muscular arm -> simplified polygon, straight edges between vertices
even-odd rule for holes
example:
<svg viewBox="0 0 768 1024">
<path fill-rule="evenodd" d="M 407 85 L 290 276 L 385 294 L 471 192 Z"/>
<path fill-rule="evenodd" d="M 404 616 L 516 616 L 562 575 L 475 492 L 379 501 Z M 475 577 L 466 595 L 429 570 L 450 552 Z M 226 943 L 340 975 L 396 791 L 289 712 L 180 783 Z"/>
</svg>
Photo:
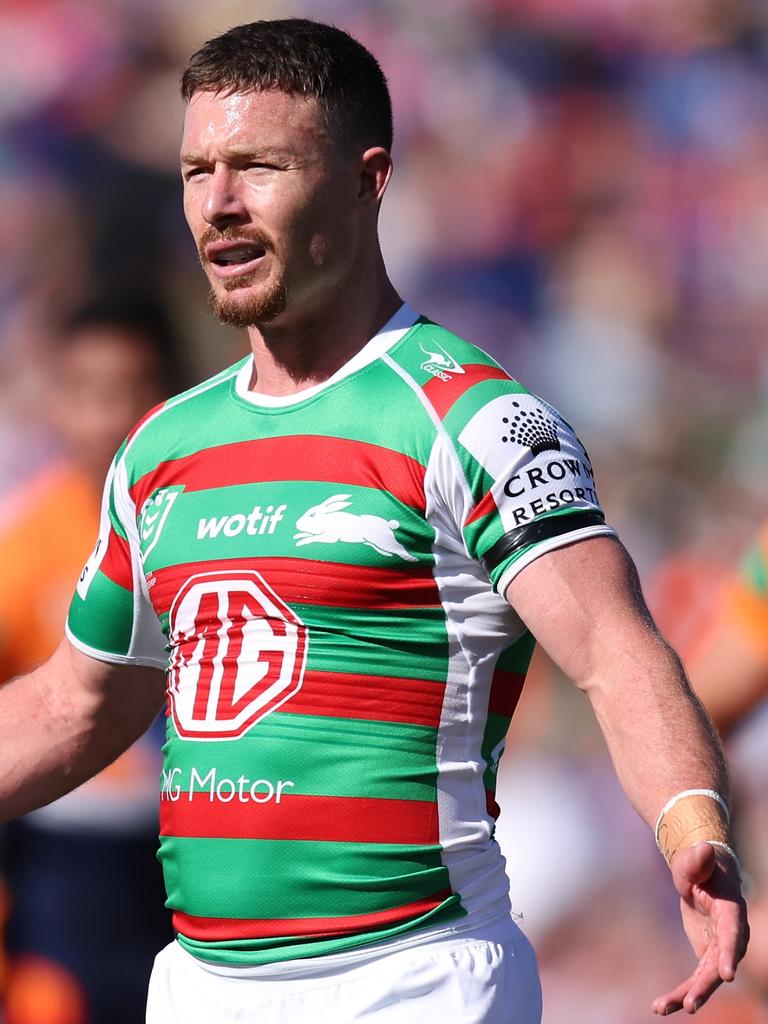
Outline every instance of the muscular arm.
<svg viewBox="0 0 768 1024">
<path fill-rule="evenodd" d="M 88 657 L 64 640 L 49 660 L 33 672 L 0 686 L 0 755 L 3 761 L 0 776 L 0 821 L 12 818 L 48 803 L 70 791 L 107 766 L 147 729 L 163 703 L 165 678 L 158 670 L 113 665 Z"/>
<path fill-rule="evenodd" d="M 612 538 L 595 537 L 546 554 L 521 571 L 508 587 L 505 595 L 549 655 L 590 699 L 622 786 L 633 805 L 651 828 L 668 799 L 688 788 L 712 790 L 728 797 L 728 780 L 723 754 L 712 725 L 687 682 L 678 658 L 658 633 L 645 606 L 635 568 L 623 547 Z M 670 992 L 654 1001 L 654 1012 L 664 1015 L 680 1009 L 695 1013 L 723 980 L 732 980 L 738 960 L 743 956 L 749 934 L 736 864 L 726 852 L 705 842 L 681 847 L 671 862 L 673 881 L 680 895 L 684 927 L 699 961 L 692 975 Z"/>
<path fill-rule="evenodd" d="M 727 797 L 727 775 L 721 750 L 708 718 L 687 683 L 679 660 L 660 635 L 646 610 L 635 568 L 623 547 L 610 537 L 599 537 L 559 549 L 530 564 L 509 586 L 505 595 L 548 654 L 590 699 L 622 786 L 636 809 L 651 827 L 663 806 L 672 795 L 687 788 L 711 788 Z"/>
</svg>

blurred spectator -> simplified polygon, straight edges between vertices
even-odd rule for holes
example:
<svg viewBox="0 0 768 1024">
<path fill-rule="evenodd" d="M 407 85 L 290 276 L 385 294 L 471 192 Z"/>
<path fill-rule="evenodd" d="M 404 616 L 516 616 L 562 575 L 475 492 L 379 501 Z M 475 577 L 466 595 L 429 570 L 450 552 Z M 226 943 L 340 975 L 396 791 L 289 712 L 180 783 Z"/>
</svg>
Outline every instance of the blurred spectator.
<svg viewBox="0 0 768 1024">
<path fill-rule="evenodd" d="M 155 858 L 157 827 L 157 790 L 163 727 L 161 722 L 102 774 L 63 799 L 4 827 L 2 867 L 11 900 L 6 934 L 8 961 L 5 994 L 7 1024 L 135 1024 L 143 1014 L 147 981 L 154 954 L 168 941 L 170 926 L 162 907 L 162 882 Z M 72 590 L 98 530 L 101 485 L 112 455 L 137 419 L 177 387 L 177 371 L 170 333 L 160 311 L 144 300 L 126 296 L 96 302 L 78 311 L 48 350 L 45 362 L 43 407 L 60 445 L 59 457 L 21 483 L 0 505 L 0 679 L 7 680 L 43 661 L 58 643 Z"/>
</svg>

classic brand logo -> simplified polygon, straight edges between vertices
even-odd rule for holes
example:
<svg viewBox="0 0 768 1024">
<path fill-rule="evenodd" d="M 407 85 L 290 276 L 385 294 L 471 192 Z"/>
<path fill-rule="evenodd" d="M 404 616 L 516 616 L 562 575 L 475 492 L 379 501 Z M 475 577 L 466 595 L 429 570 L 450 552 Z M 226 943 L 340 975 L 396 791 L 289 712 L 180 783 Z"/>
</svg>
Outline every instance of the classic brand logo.
<svg viewBox="0 0 768 1024">
<path fill-rule="evenodd" d="M 465 374 L 464 370 L 446 350 L 436 342 L 429 342 L 429 348 L 425 347 L 424 343 L 420 341 L 420 347 L 423 353 L 428 357 L 421 365 L 421 369 L 444 381 L 451 381 L 451 374 Z"/>
<path fill-rule="evenodd" d="M 307 510 L 296 522 L 297 532 L 294 536 L 297 548 L 314 543 L 359 543 L 367 545 L 386 557 L 397 556 L 407 561 L 418 561 L 395 537 L 394 530 L 399 528 L 399 521 L 394 519 L 386 520 L 382 517 L 370 514 L 358 514 L 342 511 L 351 505 L 350 494 L 336 494 Z"/>
<path fill-rule="evenodd" d="M 294 695 L 302 685 L 307 649 L 307 628 L 256 571 L 244 570 L 198 574 L 189 578 L 176 595 L 170 611 L 171 652 L 169 691 L 172 714 L 179 735 L 192 739 L 236 739 Z"/>
<path fill-rule="evenodd" d="M 158 542 L 172 506 L 178 496 L 184 490 L 184 485 L 159 488 L 144 502 L 137 523 L 143 560 L 145 560 Z"/>
</svg>

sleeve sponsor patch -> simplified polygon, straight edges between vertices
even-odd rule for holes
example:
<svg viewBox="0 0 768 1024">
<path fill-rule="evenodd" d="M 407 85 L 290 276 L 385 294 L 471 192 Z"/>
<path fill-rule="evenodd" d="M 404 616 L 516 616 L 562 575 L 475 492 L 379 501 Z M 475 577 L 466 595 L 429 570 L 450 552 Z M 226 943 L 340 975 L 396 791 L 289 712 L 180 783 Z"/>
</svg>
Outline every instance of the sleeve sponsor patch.
<svg viewBox="0 0 768 1024">
<path fill-rule="evenodd" d="M 542 516 L 567 511 L 600 510 L 595 488 L 594 473 L 588 454 L 571 428 L 553 408 L 537 397 L 529 394 L 512 394 L 492 400 L 474 415 L 457 439 L 492 480 L 490 490 L 475 495 L 477 503 L 469 520 L 495 512 L 501 517 L 504 533 L 520 528 Z"/>
</svg>

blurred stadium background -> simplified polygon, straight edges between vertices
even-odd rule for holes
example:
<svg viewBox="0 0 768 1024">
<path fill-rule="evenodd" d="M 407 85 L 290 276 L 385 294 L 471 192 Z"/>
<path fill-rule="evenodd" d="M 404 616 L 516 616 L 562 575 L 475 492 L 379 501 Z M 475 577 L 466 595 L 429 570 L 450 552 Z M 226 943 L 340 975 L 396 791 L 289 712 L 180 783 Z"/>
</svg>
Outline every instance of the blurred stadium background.
<svg viewBox="0 0 768 1024">
<path fill-rule="evenodd" d="M 50 341 L 68 315 L 95 292 L 158 296 L 182 343 L 185 378 L 195 381 L 243 354 L 247 339 L 218 326 L 207 311 L 205 284 L 183 221 L 176 164 L 182 107 L 177 92 L 179 67 L 197 44 L 232 25 L 262 17 L 311 16 L 347 28 L 376 53 L 392 86 L 396 123 L 395 178 L 382 212 L 382 240 L 394 282 L 414 306 L 491 351 L 513 374 L 553 403 L 577 428 L 594 461 L 602 504 L 638 563 L 648 598 L 664 629 L 684 651 L 693 641 L 714 594 L 768 510 L 768 2 L 757 0 L 306 0 L 2 0 L 0 10 L 0 502 L 57 453 L 57 437 L 47 424 L 40 383 Z M 510 864 L 513 902 L 539 950 L 545 993 L 544 1024 L 634 1024 L 650 1019 L 650 1000 L 685 976 L 691 963 L 664 863 L 618 788 L 585 702 L 541 658 L 537 662 L 513 728 L 502 768 L 500 838 Z M 764 882 L 768 858 L 768 778 L 765 716 L 756 715 L 730 744 L 740 804 L 742 853 L 752 876 Z M 703 1024 L 766 1024 L 768 1009 L 739 981 L 698 1015 Z"/>
</svg>

